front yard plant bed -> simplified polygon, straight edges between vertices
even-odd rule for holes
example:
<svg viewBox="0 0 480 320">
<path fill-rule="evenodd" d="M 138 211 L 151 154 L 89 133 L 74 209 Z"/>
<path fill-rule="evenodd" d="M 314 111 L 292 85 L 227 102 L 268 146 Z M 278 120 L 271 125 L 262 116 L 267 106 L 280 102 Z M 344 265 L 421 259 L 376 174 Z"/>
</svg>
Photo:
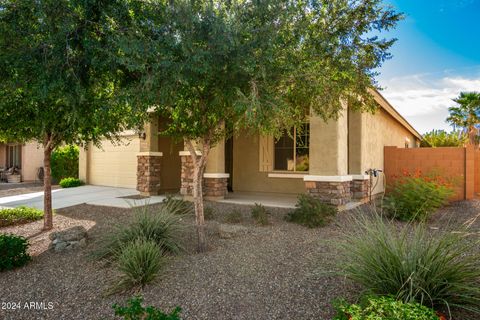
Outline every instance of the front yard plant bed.
<svg viewBox="0 0 480 320">
<path fill-rule="evenodd" d="M 26 207 L 22 206 L 23 207 L 12 208 L 0 209 L 0 228 L 12 225 L 22 224 L 42 219 L 43 217 L 43 211 L 33 208 Z"/>
<path fill-rule="evenodd" d="M 382 296 L 370 296 L 372 297 L 367 297 L 359 304 L 349 304 L 343 301 L 337 302 L 336 307 L 338 313 L 333 320 L 416 320 L 446 320 L 444 316 L 439 316 L 435 311 L 420 304 L 414 302 L 406 303 L 397 300 L 392 297 Z"/>
<path fill-rule="evenodd" d="M 126 320 L 145 320 L 143 319 L 152 320 L 181 320 L 180 316 L 181 308 L 177 307 L 168 314 L 158 309 L 153 306 L 146 307 L 142 306 L 143 298 L 139 296 L 135 296 L 128 301 L 126 306 L 120 306 L 114 303 L 113 308 L 115 311 L 115 315 L 121 317 Z"/>
<path fill-rule="evenodd" d="M 443 229 L 431 230 L 426 224 L 398 224 L 381 216 L 377 213 L 365 209 L 352 218 L 351 224 L 355 231 L 345 236 L 340 245 L 340 255 L 343 261 L 339 267 L 343 269 L 345 276 L 359 284 L 368 292 L 379 295 L 389 295 L 406 303 L 415 301 L 424 305 L 448 310 L 454 306 L 468 310 L 476 310 L 480 315 L 480 253 L 477 249 L 478 245 L 478 236 L 472 236 L 469 230 L 461 226 L 452 226 L 444 225 Z"/>
<path fill-rule="evenodd" d="M 27 240 L 24 237 L 11 234 L 0 234 L 0 271 L 10 270 L 25 265 L 31 258 L 27 252 L 27 249 L 29 245 Z"/>
<path fill-rule="evenodd" d="M 306 226 L 310 228 L 322 227 L 328 224 L 334 217 L 337 213 L 337 208 L 333 206 L 324 203 L 319 199 L 307 194 L 301 194 L 299 196 L 294 210 L 286 215 L 286 220 L 292 222 Z"/>
<path fill-rule="evenodd" d="M 337 244 L 349 234 L 355 231 L 348 218 L 358 212 L 343 212 L 336 215 L 331 223 L 321 228 L 311 228 L 284 221 L 288 209 L 268 208 L 270 225 L 260 226 L 251 216 L 251 206 L 207 202 L 216 211 L 212 220 L 207 221 L 209 251 L 202 254 L 195 254 L 195 241 L 194 216 L 181 217 L 188 226 L 183 236 L 184 252 L 171 258 L 165 270 L 157 280 L 146 285 L 139 293 L 143 298 L 142 306 L 151 306 L 169 315 L 179 305 L 182 310 L 179 316 L 183 319 L 306 319 L 331 320 L 337 315 L 331 301 L 341 298 L 354 303 L 363 291 L 361 287 L 339 275 L 338 264 L 340 260 Z M 91 259 L 91 255 L 98 247 L 103 236 L 116 225 L 131 220 L 134 210 L 85 205 L 57 210 L 55 218 L 55 232 L 81 225 L 87 230 L 89 240 L 84 250 L 72 250 L 59 254 L 48 250 L 49 243 L 48 232 L 38 234 L 43 221 L 3 228 L 1 232 L 12 233 L 29 238 L 32 261 L 21 268 L 0 273 L 0 301 L 44 301 L 53 303 L 53 310 L 10 311 L 0 310 L 0 319 L 65 319 L 74 320 L 114 319 L 113 305 L 128 306 L 128 302 L 136 293 L 128 292 L 105 296 L 105 290 L 119 275 L 115 265 L 107 266 Z M 480 214 L 480 201 L 457 203 L 442 209 L 429 220 L 429 227 L 443 228 L 447 221 L 454 219 L 460 224 Z M 239 234 L 225 240 L 219 236 L 215 225 L 229 223 L 224 220 L 227 214 L 235 210 L 243 215 L 242 223 L 230 226 L 247 228 L 248 232 Z M 476 320 L 478 316 L 452 308 L 453 320 Z M 472 224 L 472 233 L 480 231 L 479 219 Z M 472 249 L 480 250 L 479 246 Z"/>
<path fill-rule="evenodd" d="M 60 181 L 59 184 L 62 188 L 70 188 L 82 186 L 84 184 L 83 181 L 79 180 L 78 178 L 74 178 L 70 177 L 71 178 L 65 178 Z"/>
</svg>

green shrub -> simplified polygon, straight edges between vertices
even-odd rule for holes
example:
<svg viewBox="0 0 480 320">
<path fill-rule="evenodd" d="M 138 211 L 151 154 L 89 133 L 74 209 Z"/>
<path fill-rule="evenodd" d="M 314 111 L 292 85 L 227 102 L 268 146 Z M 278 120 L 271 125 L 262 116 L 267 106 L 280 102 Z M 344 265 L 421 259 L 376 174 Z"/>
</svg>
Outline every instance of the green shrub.
<svg viewBox="0 0 480 320">
<path fill-rule="evenodd" d="M 64 178 L 60 181 L 59 185 L 63 188 L 68 188 L 77 187 L 83 185 L 83 182 L 77 178 L 70 177 L 68 178 Z"/>
<path fill-rule="evenodd" d="M 439 208 L 447 203 L 448 199 L 453 193 L 452 189 L 448 186 L 423 177 L 404 177 L 397 182 L 392 190 L 385 199 L 384 208 L 389 215 L 403 221 L 410 221 L 414 220 L 425 221 Z"/>
<path fill-rule="evenodd" d="M 243 221 L 243 216 L 241 212 L 237 210 L 234 210 L 226 214 L 225 218 L 225 222 L 230 223 L 235 223 L 233 224 L 240 223 Z"/>
<path fill-rule="evenodd" d="M 444 130 L 433 130 L 424 134 L 420 146 L 423 147 L 462 147 L 467 144 L 469 139 L 467 134 L 463 132 L 459 131 L 453 131 L 448 133 Z"/>
<path fill-rule="evenodd" d="M 22 206 L 16 208 L 0 209 L 0 227 L 3 227 L 13 225 L 26 223 L 42 219 L 43 217 L 43 211 L 33 208 Z"/>
<path fill-rule="evenodd" d="M 423 224 L 406 225 L 399 227 L 391 221 L 386 221 L 375 213 L 373 217 L 360 213 L 351 223 L 352 231 L 345 235 L 345 240 L 341 247 L 340 264 L 345 276 L 362 285 L 368 293 L 382 295 L 390 295 L 404 302 L 417 302 L 428 306 L 457 307 L 480 312 L 480 254 L 474 242 L 458 232 L 432 232 Z"/>
<path fill-rule="evenodd" d="M 65 178 L 70 177 L 78 178 L 79 158 L 79 150 L 78 146 L 67 145 L 62 147 L 57 148 L 52 152 L 51 159 L 51 173 L 54 180 L 59 181 Z"/>
<path fill-rule="evenodd" d="M 28 246 L 29 246 L 28 241 L 24 237 L 18 236 L 11 234 L 0 234 L 0 271 L 9 270 L 25 265 L 31 258 L 27 252 Z"/>
<path fill-rule="evenodd" d="M 183 250 L 180 240 L 181 233 L 184 227 L 182 223 L 182 216 L 178 213 L 183 211 L 182 206 L 175 202 L 170 202 L 159 207 L 157 211 L 147 206 L 134 208 L 134 214 L 132 218 L 129 222 L 116 225 L 113 230 L 105 235 L 99 242 L 98 246 L 93 255 L 98 259 L 105 259 L 113 256 L 115 258 L 116 254 L 127 244 L 138 239 L 149 240 L 153 241 L 159 245 L 162 250 L 167 253 L 174 254 L 178 253 Z"/>
<path fill-rule="evenodd" d="M 406 303 L 396 300 L 391 297 L 380 297 L 372 296 L 367 298 L 366 303 L 356 304 L 350 304 L 343 302 L 338 303 L 335 307 L 338 313 L 334 320 L 382 320 L 386 319 L 391 320 L 439 320 L 439 319 L 434 310 L 414 302 Z"/>
<path fill-rule="evenodd" d="M 180 316 L 181 308 L 177 306 L 171 313 L 167 314 L 156 308 L 152 306 L 146 307 L 146 308 L 142 306 L 143 298 L 139 296 L 137 296 L 130 299 L 125 307 L 114 304 L 113 308 L 115 311 L 115 315 L 121 317 L 125 320 L 180 320 Z"/>
<path fill-rule="evenodd" d="M 268 225 L 269 223 L 268 215 L 269 213 L 265 207 L 261 204 L 255 203 L 254 207 L 251 210 L 251 215 L 255 222 L 261 225 Z"/>
<path fill-rule="evenodd" d="M 175 208 L 175 213 L 181 215 L 193 214 L 194 212 L 193 204 L 191 202 L 180 199 L 174 197 L 176 196 L 169 194 L 167 194 L 165 198 L 162 201 L 163 204 L 168 206 L 171 208 Z"/>
<path fill-rule="evenodd" d="M 287 214 L 286 219 L 288 221 L 300 224 L 311 228 L 323 226 L 327 224 L 337 213 L 337 209 L 333 206 L 326 204 L 322 202 L 318 199 L 310 195 L 306 194 L 299 195 L 295 210 Z"/>
<path fill-rule="evenodd" d="M 160 247 L 155 241 L 142 239 L 137 239 L 126 244 L 121 248 L 116 257 L 116 266 L 121 275 L 110 288 L 109 293 L 114 293 L 134 288 L 142 288 L 147 284 L 155 280 L 158 275 L 166 264 L 166 259 Z"/>
</svg>

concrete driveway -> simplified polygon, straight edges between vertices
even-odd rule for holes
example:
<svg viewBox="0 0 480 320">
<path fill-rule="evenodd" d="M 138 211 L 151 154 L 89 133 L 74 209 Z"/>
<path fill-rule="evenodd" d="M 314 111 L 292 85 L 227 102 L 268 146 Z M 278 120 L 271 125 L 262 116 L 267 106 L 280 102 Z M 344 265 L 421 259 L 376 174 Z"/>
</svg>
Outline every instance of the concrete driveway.
<svg viewBox="0 0 480 320">
<path fill-rule="evenodd" d="M 152 204 L 161 202 L 166 197 L 160 196 L 155 196 L 143 199 L 125 199 L 124 197 L 139 195 L 138 191 L 134 189 L 97 186 L 88 185 L 74 188 L 52 190 L 52 204 L 54 209 L 58 209 L 86 203 L 86 204 L 115 207 L 126 208 L 134 206 L 139 206 L 147 204 Z M 43 192 L 35 192 L 26 194 L 3 197 L 0 198 L 0 207 L 14 207 L 23 206 L 34 207 L 39 209 L 43 209 Z"/>
</svg>

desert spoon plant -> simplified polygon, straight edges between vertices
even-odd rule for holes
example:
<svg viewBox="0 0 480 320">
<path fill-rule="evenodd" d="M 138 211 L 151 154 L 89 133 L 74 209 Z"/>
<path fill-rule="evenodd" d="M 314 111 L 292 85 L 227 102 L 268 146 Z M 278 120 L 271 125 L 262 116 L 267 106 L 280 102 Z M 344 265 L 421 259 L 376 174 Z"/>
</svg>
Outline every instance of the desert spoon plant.
<svg viewBox="0 0 480 320">
<path fill-rule="evenodd" d="M 474 249 L 478 244 L 478 238 L 467 237 L 461 232 L 442 231 L 432 232 L 424 223 L 414 224 L 407 224 L 400 226 L 374 213 L 359 212 L 351 223 L 355 226 L 355 232 L 346 235 L 345 240 L 341 245 L 342 258 L 341 267 L 345 276 L 362 285 L 367 293 L 382 295 L 390 295 L 404 302 L 417 302 L 429 307 L 437 307 L 447 309 L 454 307 L 466 309 L 480 314 L 480 252 Z"/>
<path fill-rule="evenodd" d="M 155 209 L 149 206 L 145 206 L 133 208 L 134 214 L 129 222 L 120 224 L 98 241 L 98 247 L 93 253 L 93 257 L 110 265 L 116 267 L 120 276 L 114 280 L 106 294 L 110 294 L 131 289 L 140 289 L 157 278 L 162 272 L 168 261 L 168 257 L 184 251 L 181 242 L 181 237 L 184 230 L 183 217 L 190 210 L 183 203 L 176 201 L 170 201 Z"/>
</svg>

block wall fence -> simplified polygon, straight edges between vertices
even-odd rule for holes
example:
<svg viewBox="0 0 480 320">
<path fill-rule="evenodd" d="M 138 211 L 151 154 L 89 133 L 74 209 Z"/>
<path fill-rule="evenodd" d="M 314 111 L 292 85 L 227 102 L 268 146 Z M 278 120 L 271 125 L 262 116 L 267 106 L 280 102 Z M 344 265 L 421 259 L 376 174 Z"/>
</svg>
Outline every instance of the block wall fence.
<svg viewBox="0 0 480 320">
<path fill-rule="evenodd" d="M 420 170 L 423 175 L 434 174 L 439 175 L 454 182 L 454 194 L 451 198 L 450 201 L 468 200 L 473 199 L 480 191 L 480 150 L 476 150 L 473 146 L 469 146 L 462 148 L 452 147 L 430 148 L 401 148 L 388 146 L 384 148 L 384 171 L 387 183 L 387 189 L 406 171 L 410 173 Z"/>
</svg>

